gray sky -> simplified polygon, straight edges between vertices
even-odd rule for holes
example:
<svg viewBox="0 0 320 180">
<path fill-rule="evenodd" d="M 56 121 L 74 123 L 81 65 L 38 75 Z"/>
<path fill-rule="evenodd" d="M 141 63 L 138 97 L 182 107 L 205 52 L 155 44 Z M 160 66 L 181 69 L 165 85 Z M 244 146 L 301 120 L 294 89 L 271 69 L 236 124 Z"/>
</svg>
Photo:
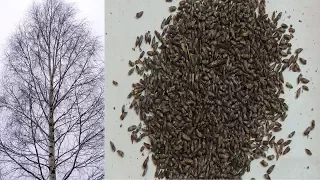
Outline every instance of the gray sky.
<svg viewBox="0 0 320 180">
<path fill-rule="evenodd" d="M 3 58 L 3 53 L 4 47 L 8 38 L 15 30 L 15 29 L 20 22 L 24 20 L 24 16 L 26 15 L 28 10 L 34 1 L 37 2 L 41 2 L 41 0 L 0 0 L 0 21 L 1 25 L 0 32 L 0 58 Z M 101 37 L 101 43 L 104 44 L 104 0 L 65 0 L 66 2 L 70 2 L 74 3 L 79 12 L 79 18 L 84 18 L 88 20 L 91 26 L 91 29 L 94 35 Z M 2 71 L 2 67 L 0 63 L 0 75 Z"/>
</svg>

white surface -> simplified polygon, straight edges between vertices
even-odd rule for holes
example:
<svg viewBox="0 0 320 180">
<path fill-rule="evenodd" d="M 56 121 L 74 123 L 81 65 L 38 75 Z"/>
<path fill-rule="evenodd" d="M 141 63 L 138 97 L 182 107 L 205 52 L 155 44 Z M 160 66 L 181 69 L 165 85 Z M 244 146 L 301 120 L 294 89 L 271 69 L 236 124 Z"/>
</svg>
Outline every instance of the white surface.
<svg viewBox="0 0 320 180">
<path fill-rule="evenodd" d="M 138 50 L 134 51 L 131 49 L 134 45 L 136 36 L 143 34 L 147 31 L 160 30 L 160 25 L 163 19 L 169 16 L 168 7 L 177 4 L 176 0 L 172 3 L 166 3 L 165 0 L 123 0 L 119 1 L 111 0 L 106 0 L 106 69 L 106 136 L 106 177 L 109 179 L 126 179 L 130 178 L 141 179 L 142 170 L 141 166 L 148 153 L 145 151 L 145 156 L 141 156 L 139 151 L 141 144 L 131 144 L 130 135 L 127 131 L 128 126 L 134 124 L 138 125 L 140 119 L 136 115 L 133 110 L 129 110 L 128 115 L 123 122 L 119 119 L 122 105 L 126 104 L 127 110 L 130 102 L 126 98 L 131 89 L 131 84 L 139 80 L 138 76 L 132 76 L 128 77 L 127 73 L 129 69 L 128 60 L 136 60 L 140 53 Z M 320 0 L 310 0 L 306 1 L 296 0 L 276 0 L 278 1 L 267 2 L 267 12 L 271 15 L 272 10 L 277 10 L 283 12 L 282 19 L 288 25 L 292 24 L 296 30 L 295 37 L 292 41 L 293 46 L 292 51 L 299 47 L 305 48 L 300 56 L 308 60 L 307 65 L 301 67 L 303 75 L 312 81 L 308 84 L 310 92 L 303 92 L 298 100 L 294 100 L 296 85 L 292 90 L 285 89 L 285 97 L 289 107 L 288 117 L 283 124 L 283 130 L 275 135 L 279 138 L 286 137 L 294 129 L 296 133 L 290 146 L 291 150 L 288 154 L 282 157 L 277 162 L 273 161 L 268 164 L 276 164 L 274 171 L 270 175 L 272 179 L 320 179 L 320 88 L 320 37 L 319 33 L 320 23 Z M 244 175 L 243 178 L 249 178 L 254 177 L 261 180 L 267 168 L 262 168 L 259 163 L 261 159 L 251 163 L 251 172 Z M 312 119 L 316 120 L 316 128 L 310 133 L 309 138 L 303 137 L 302 133 L 309 126 Z M 109 142 L 111 139 L 115 144 L 116 148 L 123 150 L 125 154 L 124 158 L 118 157 L 117 153 L 111 152 Z M 290 72 L 285 74 L 285 80 L 295 85 L 297 73 Z M 146 178 L 153 179 L 155 168 L 151 166 L 152 162 L 150 160 L 148 172 Z M 136 13 L 142 10 L 144 11 L 143 16 L 138 20 L 134 18 Z M 307 156 L 305 152 L 305 148 L 309 149 L 313 152 L 313 156 Z M 112 86 L 112 80 L 118 81 L 118 87 Z M 142 49 L 146 50 L 143 45 Z M 291 18 L 287 18 L 290 14 Z"/>
</svg>

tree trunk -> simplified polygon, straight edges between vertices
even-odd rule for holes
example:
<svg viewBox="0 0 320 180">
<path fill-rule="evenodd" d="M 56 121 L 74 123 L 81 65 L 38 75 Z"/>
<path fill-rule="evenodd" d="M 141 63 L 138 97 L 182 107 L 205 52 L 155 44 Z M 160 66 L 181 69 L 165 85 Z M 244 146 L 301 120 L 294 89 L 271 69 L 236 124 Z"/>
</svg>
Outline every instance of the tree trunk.
<svg viewBox="0 0 320 180">
<path fill-rule="evenodd" d="M 55 146 L 54 127 L 54 117 L 53 98 L 53 90 L 54 92 L 53 83 L 53 74 L 51 74 L 50 77 L 50 85 L 49 102 L 49 106 L 50 110 L 49 115 L 49 162 L 50 176 L 50 180 L 56 180 L 56 174 L 55 155 Z"/>
</svg>

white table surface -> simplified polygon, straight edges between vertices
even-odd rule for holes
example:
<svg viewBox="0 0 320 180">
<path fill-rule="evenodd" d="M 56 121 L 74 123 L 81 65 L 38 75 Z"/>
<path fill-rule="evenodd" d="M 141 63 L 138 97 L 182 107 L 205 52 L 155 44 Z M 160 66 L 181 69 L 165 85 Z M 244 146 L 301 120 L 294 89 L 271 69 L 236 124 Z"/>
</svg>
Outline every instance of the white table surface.
<svg viewBox="0 0 320 180">
<path fill-rule="evenodd" d="M 143 143 L 137 143 L 131 144 L 130 138 L 130 134 L 126 129 L 132 124 L 138 125 L 140 120 L 133 110 L 129 110 L 128 116 L 122 121 L 119 119 L 122 105 L 125 104 L 127 110 L 130 102 L 126 98 L 131 89 L 131 84 L 139 81 L 139 75 L 130 76 L 126 75 L 129 69 L 128 60 L 136 60 L 140 54 L 140 50 L 132 51 L 135 42 L 136 36 L 143 34 L 147 31 L 160 30 L 160 25 L 163 19 L 169 16 L 168 7 L 172 5 L 177 5 L 178 1 L 175 0 L 171 3 L 166 3 L 165 0 L 107 0 L 105 4 L 106 42 L 106 111 L 106 140 L 105 145 L 106 153 L 106 179 L 141 179 L 142 169 L 141 165 L 148 154 L 145 149 L 143 157 L 139 151 Z M 290 146 L 291 150 L 287 155 L 283 156 L 277 161 L 269 162 L 269 165 L 276 164 L 274 171 L 270 175 L 272 179 L 320 179 L 320 68 L 320 0 L 275 0 L 271 1 L 267 1 L 267 11 L 270 15 L 273 10 L 284 12 L 280 22 L 284 21 L 288 25 L 292 24 L 296 30 L 295 37 L 292 41 L 293 46 L 292 51 L 299 47 L 304 49 L 300 56 L 308 60 L 307 65 L 301 67 L 303 75 L 312 81 L 308 84 L 310 91 L 302 93 L 298 100 L 294 99 L 296 86 L 291 90 L 285 89 L 285 98 L 289 106 L 288 116 L 286 120 L 283 124 L 283 130 L 275 135 L 279 138 L 285 137 L 295 129 L 296 133 Z M 259 163 L 261 159 L 251 163 L 251 172 L 247 173 L 243 176 L 244 179 L 254 177 L 261 180 L 267 168 L 263 168 Z M 308 138 L 302 135 L 303 131 L 309 126 L 312 119 L 316 120 L 316 127 L 310 134 Z M 120 158 L 116 153 L 111 152 L 109 142 L 110 140 L 114 142 L 117 149 L 123 150 L 125 154 L 124 158 Z M 296 79 L 299 73 L 284 72 L 285 80 L 295 85 Z M 143 179 L 154 179 L 155 168 L 149 160 L 149 168 L 147 174 Z M 135 19 L 135 14 L 140 11 L 144 11 L 143 16 L 139 19 Z M 307 156 L 305 152 L 305 148 L 309 149 L 313 152 L 313 156 Z M 115 80 L 120 84 L 116 87 L 112 85 L 112 80 Z M 145 49 L 142 45 L 143 50 L 149 50 L 149 46 Z"/>
</svg>

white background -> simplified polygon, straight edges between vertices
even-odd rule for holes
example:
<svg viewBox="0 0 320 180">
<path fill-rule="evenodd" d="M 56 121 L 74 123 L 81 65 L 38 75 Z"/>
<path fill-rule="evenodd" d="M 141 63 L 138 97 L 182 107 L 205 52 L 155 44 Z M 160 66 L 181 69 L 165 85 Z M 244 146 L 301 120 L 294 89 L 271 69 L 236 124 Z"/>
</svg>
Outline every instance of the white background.
<svg viewBox="0 0 320 180">
<path fill-rule="evenodd" d="M 131 178 L 140 179 L 142 172 L 142 164 L 148 153 L 145 150 L 143 157 L 139 151 L 141 144 L 131 144 L 130 135 L 127 131 L 128 127 L 133 124 L 138 125 L 140 120 L 133 110 L 129 110 L 128 116 L 122 121 L 118 118 L 121 114 L 121 108 L 124 103 L 127 110 L 130 102 L 126 98 L 131 89 L 131 84 L 139 81 L 139 76 L 132 76 L 128 77 L 127 73 L 129 69 L 128 60 L 136 60 L 140 54 L 139 50 L 133 51 L 132 48 L 135 42 L 136 36 L 143 34 L 149 30 L 153 33 L 154 30 L 160 30 L 160 25 L 163 19 L 169 16 L 168 7 L 177 4 L 178 0 L 173 0 L 173 3 L 166 3 L 165 0 L 107 0 L 105 13 L 106 19 L 106 123 L 106 177 L 109 179 L 124 179 Z M 301 47 L 304 49 L 300 56 L 308 60 L 307 65 L 301 67 L 303 75 L 312 81 L 308 84 L 310 92 L 303 92 L 298 100 L 294 99 L 295 91 L 298 87 L 296 84 L 296 79 L 299 73 L 285 72 L 285 81 L 295 85 L 292 90 L 285 89 L 285 97 L 289 106 L 288 116 L 286 120 L 283 124 L 283 130 L 276 134 L 277 139 L 282 137 L 286 138 L 289 133 L 295 130 L 296 134 L 292 139 L 291 150 L 287 155 L 283 156 L 277 161 L 269 161 L 269 165 L 276 164 L 274 171 L 270 175 L 272 179 L 320 179 L 320 88 L 320 37 L 319 33 L 320 23 L 320 0 L 309 0 L 305 1 L 297 0 L 275 0 L 267 3 L 267 12 L 271 15 L 273 10 L 283 11 L 281 22 L 284 21 L 288 25 L 292 24 L 296 30 L 295 37 L 292 41 L 293 47 L 293 51 L 297 48 Z M 261 159 L 251 164 L 251 172 L 244 175 L 243 178 L 252 178 L 261 179 L 268 168 L 263 168 L 259 163 Z M 308 138 L 302 135 L 303 131 L 309 126 L 312 119 L 316 120 L 316 127 L 310 134 Z M 120 158 L 116 153 L 111 152 L 109 142 L 113 141 L 117 149 L 123 150 L 125 154 L 124 158 Z M 155 168 L 150 166 L 153 162 L 149 161 L 149 167 L 146 178 L 152 179 L 154 174 Z M 135 13 L 144 10 L 143 16 L 139 19 L 135 19 Z M 305 152 L 305 148 L 309 149 L 313 152 L 313 156 L 307 156 Z M 112 85 L 112 80 L 118 81 L 119 85 L 116 87 Z M 146 48 L 143 45 L 142 49 L 146 51 L 151 47 Z M 273 149 L 267 154 L 274 154 Z M 119 128 L 122 123 L 123 127 Z"/>
</svg>

